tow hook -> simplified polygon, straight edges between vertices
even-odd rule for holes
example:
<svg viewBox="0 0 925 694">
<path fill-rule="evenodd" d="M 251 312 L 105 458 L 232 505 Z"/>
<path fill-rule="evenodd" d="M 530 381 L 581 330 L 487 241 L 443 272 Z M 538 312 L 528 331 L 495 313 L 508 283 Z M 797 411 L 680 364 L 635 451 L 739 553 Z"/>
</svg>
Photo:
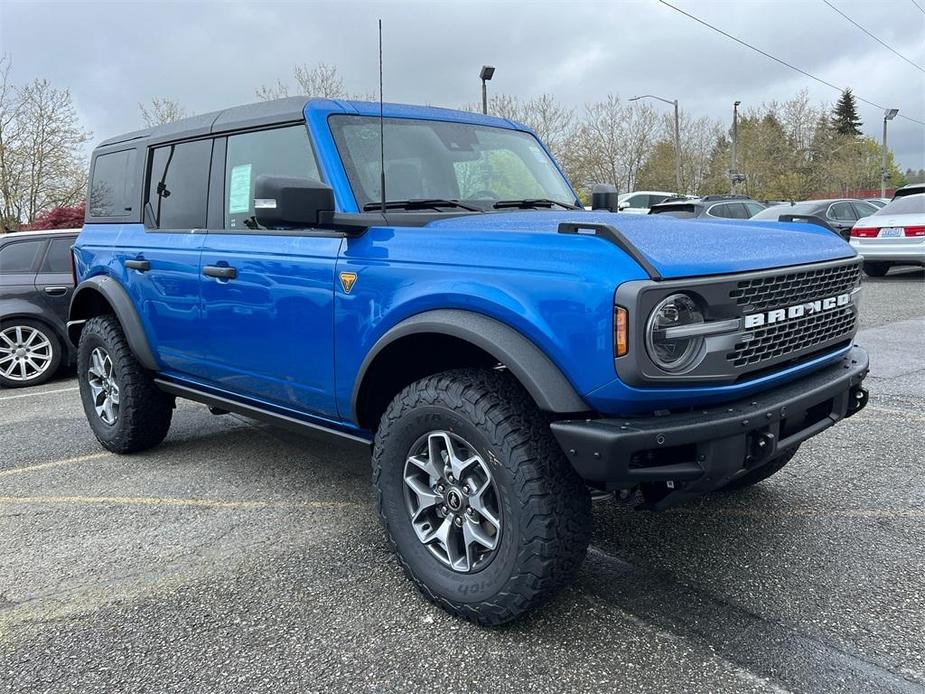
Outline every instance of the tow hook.
<svg viewBox="0 0 925 694">
<path fill-rule="evenodd" d="M 867 403 L 869 396 L 869 394 L 867 390 L 861 387 L 856 387 L 850 392 L 849 401 L 850 414 L 854 414 L 864 408 Z"/>
<path fill-rule="evenodd" d="M 752 459 L 756 461 L 761 461 L 773 454 L 775 447 L 775 435 L 769 432 L 764 432 L 754 437 L 752 445 Z"/>
</svg>

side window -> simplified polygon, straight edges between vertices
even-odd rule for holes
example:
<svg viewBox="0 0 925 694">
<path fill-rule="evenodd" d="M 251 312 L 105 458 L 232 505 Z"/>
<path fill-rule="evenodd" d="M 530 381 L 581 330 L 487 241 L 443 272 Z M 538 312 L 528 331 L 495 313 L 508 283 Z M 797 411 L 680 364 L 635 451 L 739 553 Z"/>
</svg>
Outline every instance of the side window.
<svg viewBox="0 0 925 694">
<path fill-rule="evenodd" d="M 200 140 L 160 147 L 152 150 L 147 201 L 148 208 L 146 218 L 152 220 L 156 228 L 186 230 L 206 227 L 207 203 L 212 140 Z"/>
<path fill-rule="evenodd" d="M 131 215 L 136 199 L 135 149 L 130 149 L 96 156 L 94 164 L 89 196 L 89 216 L 94 217 L 118 217 Z"/>
<path fill-rule="evenodd" d="M 762 211 L 765 207 L 759 203 L 753 202 L 744 203 L 748 213 L 749 218 Z"/>
<path fill-rule="evenodd" d="M 707 213 L 710 216 L 721 218 L 729 218 L 733 216 L 730 209 L 731 205 L 727 203 L 723 203 L 714 205 L 708 209 Z"/>
<path fill-rule="evenodd" d="M 874 214 L 879 209 L 871 203 L 863 201 L 856 201 L 852 203 L 858 219 Z"/>
<path fill-rule="evenodd" d="M 39 240 L 20 242 L 9 242 L 0 249 L 0 274 L 27 273 L 34 273 L 36 269 L 36 264 L 47 242 L 43 239 Z"/>
<path fill-rule="evenodd" d="M 829 219 L 833 219 L 839 221 L 856 221 L 857 217 L 852 206 L 849 202 L 839 202 L 831 205 L 828 210 L 826 215 Z"/>
<path fill-rule="evenodd" d="M 648 199 L 648 195 L 635 195 L 630 197 L 626 200 L 628 208 L 635 208 L 633 209 L 643 208 L 647 206 Z"/>
<path fill-rule="evenodd" d="M 305 124 L 228 136 L 225 173 L 224 200 L 224 228 L 235 229 L 258 229 L 254 216 L 254 182 L 257 176 L 264 174 L 303 178 L 320 179 L 320 174 Z"/>
<path fill-rule="evenodd" d="M 71 247 L 75 240 L 69 237 L 67 238 L 57 238 L 52 240 L 39 272 L 46 273 L 70 273 L 72 269 Z"/>
</svg>

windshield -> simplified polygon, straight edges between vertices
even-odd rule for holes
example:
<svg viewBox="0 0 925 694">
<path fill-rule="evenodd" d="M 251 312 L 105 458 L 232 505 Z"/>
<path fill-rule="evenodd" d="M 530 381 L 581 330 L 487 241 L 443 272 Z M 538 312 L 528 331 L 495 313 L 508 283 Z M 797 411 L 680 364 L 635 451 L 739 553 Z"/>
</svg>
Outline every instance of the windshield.
<svg viewBox="0 0 925 694">
<path fill-rule="evenodd" d="M 894 199 L 883 207 L 875 212 L 872 216 L 881 215 L 909 214 L 921 213 L 925 213 L 925 194 L 916 194 Z"/>
<path fill-rule="evenodd" d="M 532 134 L 508 129 L 451 122 L 386 118 L 384 128 L 386 193 L 387 201 L 425 200 L 444 200 L 468 203 L 477 202 L 480 209 L 488 209 L 497 201 L 528 200 L 546 200 L 573 206 L 576 196 L 547 153 Z M 378 117 L 338 115 L 330 119 L 332 131 L 350 183 L 360 209 L 380 201 L 380 126 Z"/>
</svg>

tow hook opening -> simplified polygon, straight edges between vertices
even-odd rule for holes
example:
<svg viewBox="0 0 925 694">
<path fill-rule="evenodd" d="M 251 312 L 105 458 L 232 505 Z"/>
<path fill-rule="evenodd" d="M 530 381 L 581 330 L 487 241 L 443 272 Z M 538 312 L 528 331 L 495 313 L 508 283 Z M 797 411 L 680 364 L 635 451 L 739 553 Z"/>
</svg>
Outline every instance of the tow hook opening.
<svg viewBox="0 0 925 694">
<path fill-rule="evenodd" d="M 849 402 L 850 414 L 854 414 L 862 409 L 866 406 L 869 396 L 868 390 L 858 386 L 851 390 L 849 397 Z"/>
</svg>

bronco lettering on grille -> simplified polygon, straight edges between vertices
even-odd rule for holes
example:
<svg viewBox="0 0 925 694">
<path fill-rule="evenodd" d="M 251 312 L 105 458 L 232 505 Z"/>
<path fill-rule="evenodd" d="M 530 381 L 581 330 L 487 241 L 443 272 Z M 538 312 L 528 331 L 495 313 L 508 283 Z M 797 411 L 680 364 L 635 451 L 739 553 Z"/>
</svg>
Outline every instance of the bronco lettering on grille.
<svg viewBox="0 0 925 694">
<path fill-rule="evenodd" d="M 791 306 L 770 311 L 746 315 L 744 319 L 744 327 L 748 329 L 782 322 L 787 320 L 820 313 L 848 305 L 851 300 L 850 293 L 846 292 L 838 295 Z"/>
</svg>

